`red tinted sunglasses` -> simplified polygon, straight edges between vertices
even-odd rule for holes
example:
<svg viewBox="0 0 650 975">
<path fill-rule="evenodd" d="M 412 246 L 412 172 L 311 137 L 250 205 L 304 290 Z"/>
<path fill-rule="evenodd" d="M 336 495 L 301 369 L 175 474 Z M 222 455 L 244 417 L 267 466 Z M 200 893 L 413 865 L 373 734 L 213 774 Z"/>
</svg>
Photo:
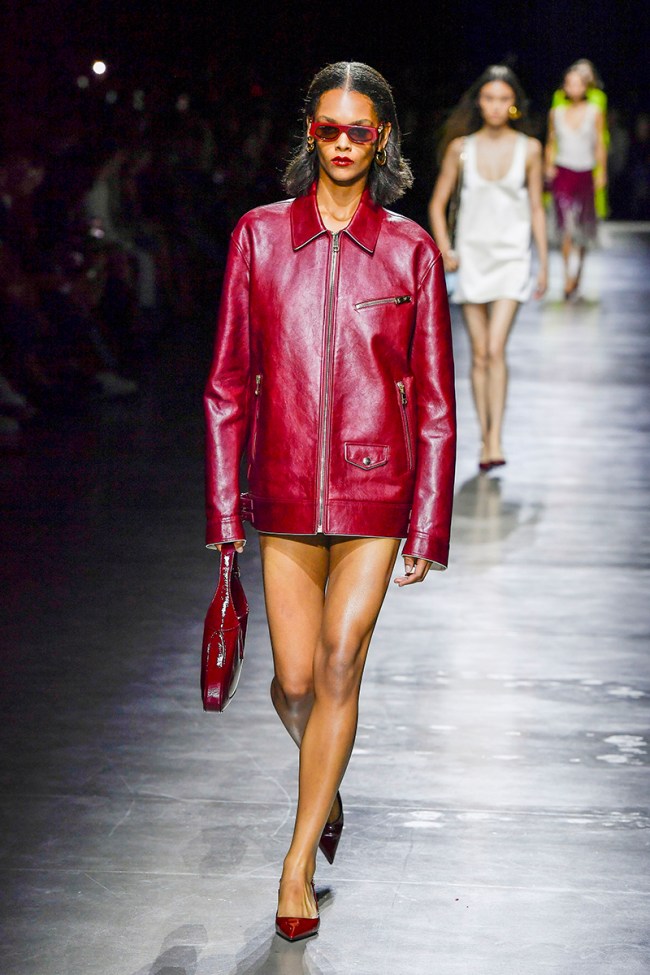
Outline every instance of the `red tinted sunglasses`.
<svg viewBox="0 0 650 975">
<path fill-rule="evenodd" d="M 350 141 L 356 144 L 365 145 L 371 144 L 377 141 L 383 129 L 383 124 L 378 127 L 361 125 L 349 125 L 312 121 L 309 130 L 309 135 L 323 142 L 331 142 L 335 140 L 343 133 L 347 134 Z"/>
</svg>

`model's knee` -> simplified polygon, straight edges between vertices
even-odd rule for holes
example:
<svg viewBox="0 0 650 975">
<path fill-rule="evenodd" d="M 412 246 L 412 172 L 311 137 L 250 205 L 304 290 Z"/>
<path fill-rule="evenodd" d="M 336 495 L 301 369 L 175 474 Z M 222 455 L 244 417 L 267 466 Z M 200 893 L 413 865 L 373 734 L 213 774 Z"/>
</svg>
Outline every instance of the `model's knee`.
<svg viewBox="0 0 650 975">
<path fill-rule="evenodd" d="M 474 349 L 472 353 L 472 367 L 474 371 L 485 373 L 487 371 L 488 365 L 488 355 L 486 350 L 478 350 Z"/>
<path fill-rule="evenodd" d="M 487 364 L 489 369 L 493 369 L 496 367 L 502 367 L 505 363 L 505 351 L 501 346 L 493 349 L 489 349 L 487 356 Z"/>
<path fill-rule="evenodd" d="M 361 652 L 358 644 L 352 644 L 345 642 L 335 642 L 324 646 L 316 668 L 316 677 L 315 690 L 316 696 L 326 696 L 335 702 L 343 703 L 358 695 L 363 668 Z"/>
<path fill-rule="evenodd" d="M 270 693 L 274 706 L 283 710 L 297 710 L 313 699 L 313 680 L 294 675 L 285 677 L 281 680 L 276 674 L 271 683 Z"/>
</svg>

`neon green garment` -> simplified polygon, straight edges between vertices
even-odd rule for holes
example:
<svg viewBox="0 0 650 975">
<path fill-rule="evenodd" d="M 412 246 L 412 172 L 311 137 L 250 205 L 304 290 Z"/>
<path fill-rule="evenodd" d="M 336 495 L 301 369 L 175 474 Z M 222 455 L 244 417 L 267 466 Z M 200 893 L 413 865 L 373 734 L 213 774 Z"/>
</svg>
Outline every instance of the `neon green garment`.
<svg viewBox="0 0 650 975">
<path fill-rule="evenodd" d="M 607 106 L 608 102 L 606 93 L 600 89 L 592 87 L 588 89 L 586 97 L 588 102 L 597 106 L 602 111 L 604 122 L 604 136 L 605 146 L 609 147 L 610 137 L 607 125 Z M 595 206 L 597 217 L 604 218 L 608 216 L 609 210 L 606 186 L 595 191 Z M 566 96 L 563 89 L 557 89 L 553 95 L 552 108 L 569 105 L 570 101 Z M 599 169 L 595 168 L 594 176 L 598 175 Z"/>
</svg>

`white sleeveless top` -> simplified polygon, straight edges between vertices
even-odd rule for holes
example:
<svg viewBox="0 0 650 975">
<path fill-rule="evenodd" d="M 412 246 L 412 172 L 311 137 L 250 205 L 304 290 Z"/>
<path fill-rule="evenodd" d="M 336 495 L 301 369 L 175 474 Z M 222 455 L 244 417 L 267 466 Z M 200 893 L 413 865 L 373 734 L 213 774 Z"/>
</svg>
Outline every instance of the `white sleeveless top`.
<svg viewBox="0 0 650 975">
<path fill-rule="evenodd" d="M 568 125 L 566 121 L 566 106 L 559 106 L 554 109 L 554 116 L 557 145 L 556 165 L 578 172 L 585 172 L 592 171 L 596 164 L 596 114 L 598 110 L 597 106 L 591 103 L 586 103 L 583 121 L 577 129 Z"/>
<path fill-rule="evenodd" d="M 531 224 L 530 205 L 526 181 L 526 161 L 528 137 L 520 132 L 515 141 L 512 162 L 505 176 L 498 180 L 487 180 L 478 173 L 475 135 L 466 136 L 464 150 L 463 183 L 457 223 L 456 246 L 459 264 L 455 290 L 451 300 L 457 303 L 485 303 L 501 298 L 511 298 L 520 302 L 528 300 L 531 292 Z"/>
</svg>

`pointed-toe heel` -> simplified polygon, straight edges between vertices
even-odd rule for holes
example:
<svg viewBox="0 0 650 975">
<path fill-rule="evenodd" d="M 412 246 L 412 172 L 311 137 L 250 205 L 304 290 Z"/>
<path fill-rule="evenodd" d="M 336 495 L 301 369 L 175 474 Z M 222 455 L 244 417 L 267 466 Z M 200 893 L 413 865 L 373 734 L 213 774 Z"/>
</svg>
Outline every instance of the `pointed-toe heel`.
<svg viewBox="0 0 650 975">
<path fill-rule="evenodd" d="M 290 942 L 295 942 L 317 935 L 320 924 L 320 916 L 317 912 L 316 918 L 288 917 L 276 915 L 275 924 L 275 930 L 277 935 Z M 318 912 L 318 899 L 312 882 L 312 888 Z"/>
<path fill-rule="evenodd" d="M 329 863 L 333 864 L 344 826 L 344 815 L 342 802 L 340 793 L 336 792 L 340 808 L 340 813 L 336 820 L 325 825 L 319 843 L 319 848 Z"/>
<path fill-rule="evenodd" d="M 284 917 L 276 916 L 275 929 L 277 934 L 286 941 L 293 942 L 299 941 L 314 936 L 318 933 L 320 922 L 320 918 L 306 918 Z"/>
</svg>

